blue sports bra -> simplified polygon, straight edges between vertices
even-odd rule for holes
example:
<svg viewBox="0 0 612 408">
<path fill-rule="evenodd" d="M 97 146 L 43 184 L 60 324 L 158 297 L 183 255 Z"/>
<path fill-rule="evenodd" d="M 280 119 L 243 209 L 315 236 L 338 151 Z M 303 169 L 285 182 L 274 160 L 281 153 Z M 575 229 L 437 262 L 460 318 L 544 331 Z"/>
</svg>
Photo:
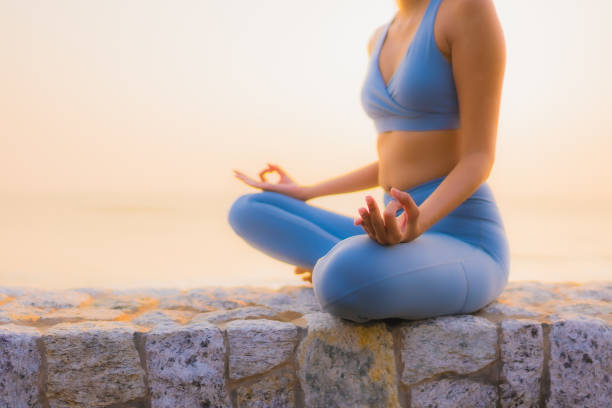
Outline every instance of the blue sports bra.
<svg viewBox="0 0 612 408">
<path fill-rule="evenodd" d="M 430 0 L 408 50 L 386 86 L 379 67 L 379 56 L 389 28 L 396 16 L 385 26 L 373 49 L 365 79 L 361 91 L 361 103 L 368 116 L 372 118 L 377 132 L 396 130 L 420 130 L 451 129 L 459 127 L 458 100 L 451 65 L 440 52 L 434 38 L 434 24 L 437 11 L 442 0 Z"/>
</svg>

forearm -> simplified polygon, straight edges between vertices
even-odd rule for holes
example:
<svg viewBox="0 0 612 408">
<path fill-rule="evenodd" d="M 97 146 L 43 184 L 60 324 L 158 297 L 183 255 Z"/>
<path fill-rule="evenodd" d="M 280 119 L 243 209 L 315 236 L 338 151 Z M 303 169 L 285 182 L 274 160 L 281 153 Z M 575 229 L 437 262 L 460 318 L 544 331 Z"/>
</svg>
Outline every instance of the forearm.
<svg viewBox="0 0 612 408">
<path fill-rule="evenodd" d="M 420 226 L 420 230 L 424 232 L 470 197 L 484 181 L 488 178 L 492 165 L 492 161 L 488 156 L 484 155 L 475 154 L 461 160 L 430 195 L 423 201 L 419 207 L 419 216 L 418 221 Z"/>
<path fill-rule="evenodd" d="M 378 160 L 365 166 L 331 179 L 315 184 L 306 186 L 307 192 L 307 200 L 317 197 L 328 195 L 346 193 L 372 188 L 378 186 Z"/>
</svg>

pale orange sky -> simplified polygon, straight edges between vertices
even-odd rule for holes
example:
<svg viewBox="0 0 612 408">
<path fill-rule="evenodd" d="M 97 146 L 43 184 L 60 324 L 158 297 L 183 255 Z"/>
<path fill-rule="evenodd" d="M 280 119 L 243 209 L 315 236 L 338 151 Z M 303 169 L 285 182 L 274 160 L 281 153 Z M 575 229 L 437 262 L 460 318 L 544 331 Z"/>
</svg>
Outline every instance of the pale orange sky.
<svg viewBox="0 0 612 408">
<path fill-rule="evenodd" d="M 204 284 L 302 284 L 291 267 L 248 246 L 228 225 L 225 218 L 232 202 L 241 194 L 255 191 L 232 176 L 233 167 L 254 175 L 269 162 L 280 164 L 300 183 L 315 183 L 376 161 L 376 133 L 360 104 L 359 95 L 368 60 L 366 44 L 374 29 L 392 18 L 396 1 L 348 0 L 323 1 L 141 0 L 0 0 L 0 215 L 0 239 L 4 253 L 0 260 L 0 280 L 4 286 L 22 284 L 50 287 L 151 285 L 192 287 Z M 610 53 L 612 3 L 608 0 L 495 0 L 504 31 L 508 51 L 495 165 L 490 178 L 510 239 L 512 257 L 511 280 L 567 280 L 608 279 L 611 275 L 612 141 L 612 58 Z M 363 192 L 315 198 L 312 203 L 352 216 L 363 203 Z M 369 192 L 380 200 L 383 190 Z M 37 193 L 23 199 L 21 192 Z"/>
<path fill-rule="evenodd" d="M 200 192 L 219 189 L 245 191 L 232 175 L 232 167 L 254 175 L 268 161 L 282 164 L 300 182 L 313 183 L 358 167 L 376 159 L 374 127 L 359 105 L 359 91 L 367 63 L 366 43 L 374 28 L 391 18 L 396 6 L 394 0 L 294 1 L 282 0 L 250 1 L 94 1 L 66 0 L 44 1 L 0 0 L 0 130 L 0 191 L 67 191 Z M 612 182 L 611 140 L 612 58 L 607 51 L 612 33 L 612 3 L 606 0 L 496 0 L 496 5 L 506 37 L 508 55 L 498 138 L 497 160 L 490 180 L 500 193 L 525 196 L 540 194 L 610 199 Z"/>
</svg>

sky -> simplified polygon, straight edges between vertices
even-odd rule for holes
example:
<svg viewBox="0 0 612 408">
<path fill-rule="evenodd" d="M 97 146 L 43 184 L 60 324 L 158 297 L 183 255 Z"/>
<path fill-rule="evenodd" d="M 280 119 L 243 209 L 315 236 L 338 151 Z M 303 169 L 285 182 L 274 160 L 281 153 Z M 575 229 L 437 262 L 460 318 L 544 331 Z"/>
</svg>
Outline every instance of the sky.
<svg viewBox="0 0 612 408">
<path fill-rule="evenodd" d="M 230 205 L 241 194 L 256 191 L 233 176 L 232 168 L 254 176 L 270 162 L 282 166 L 299 184 L 312 184 L 349 172 L 377 159 L 375 127 L 360 105 L 359 95 L 368 65 L 367 42 L 376 28 L 391 19 L 396 10 L 395 0 L 261 0 L 145 0 L 0 0 L 0 246 L 6 251 L 0 259 L 0 281 L 6 285 L 24 284 L 51 287 L 148 284 L 169 285 L 303 283 L 288 266 L 251 248 L 229 228 L 226 218 Z M 609 279 L 612 266 L 612 159 L 612 92 L 610 47 L 612 4 L 609 0 L 494 0 L 506 41 L 507 59 L 499 122 L 495 165 L 488 180 L 497 199 L 510 239 L 513 266 L 510 279 L 565 280 Z M 362 192 L 311 199 L 312 204 L 353 216 L 364 203 Z M 382 189 L 373 195 L 381 200 Z"/>
<path fill-rule="evenodd" d="M 323 1 L 267 0 L 256 2 L 242 0 L 162 1 L 0 0 L 0 47 L 4 61 L 0 66 L 0 192 L 174 192 L 245 191 L 249 189 L 231 175 L 234 167 L 254 176 L 268 161 L 282 165 L 300 183 L 315 183 L 376 160 L 374 127 L 359 103 L 359 93 L 368 62 L 367 42 L 374 29 L 391 18 L 396 8 L 395 1 L 347 0 Z M 507 63 L 500 116 L 496 163 L 490 178 L 499 194 L 530 197 L 544 195 L 575 199 L 610 199 L 612 182 L 611 140 L 612 56 L 608 52 L 612 29 L 607 19 L 612 13 L 612 3 L 606 0 L 495 0 L 507 45 Z"/>
</svg>

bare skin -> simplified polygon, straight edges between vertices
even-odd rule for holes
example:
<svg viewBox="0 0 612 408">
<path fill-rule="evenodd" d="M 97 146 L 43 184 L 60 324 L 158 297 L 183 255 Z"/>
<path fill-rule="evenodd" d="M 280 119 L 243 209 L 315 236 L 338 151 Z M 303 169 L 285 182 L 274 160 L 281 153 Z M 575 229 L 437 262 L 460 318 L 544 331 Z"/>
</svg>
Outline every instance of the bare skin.
<svg viewBox="0 0 612 408">
<path fill-rule="evenodd" d="M 380 161 L 379 174 L 379 185 L 389 193 L 391 186 L 404 190 L 437 177 L 447 175 L 457 163 L 459 159 L 458 129 L 448 129 L 446 130 L 418 131 L 407 131 L 397 130 L 379 133 L 377 140 L 377 150 Z M 384 43 L 380 50 L 379 66 L 385 85 L 389 82 L 414 38 L 418 26 L 422 19 L 429 0 L 411 0 L 398 3 L 399 8 L 397 17 L 389 29 Z M 441 1 L 434 26 L 434 40 L 440 51 L 447 61 L 451 62 L 451 52 L 447 39 L 449 27 L 452 23 L 453 1 Z M 371 38 L 368 47 L 369 55 L 378 40 L 384 26 L 379 26 Z"/>
<path fill-rule="evenodd" d="M 377 140 L 378 161 L 351 172 L 315 185 L 302 186 L 298 184 L 279 166 L 270 164 L 259 173 L 260 181 L 254 180 L 235 169 L 235 175 L 249 185 L 264 190 L 280 192 L 305 201 L 319 196 L 349 192 L 380 186 L 394 198 L 382 212 L 371 195 L 365 197 L 366 205 L 357 210 L 359 214 L 354 220 L 355 225 L 361 225 L 371 238 L 383 246 L 412 241 L 469 197 L 488 177 L 494 162 L 498 120 L 506 56 L 504 35 L 492 0 L 443 0 L 439 7 L 434 26 L 434 40 L 441 54 L 451 63 L 460 107 L 460 127 L 456 129 L 423 131 L 392 131 L 379 133 Z M 407 50 L 422 19 L 429 0 L 396 0 L 398 13 L 380 50 L 379 67 L 384 82 L 388 83 Z M 401 191 L 444 175 L 444 180 L 420 206 L 416 205 L 408 193 Z M 371 36 L 367 46 L 370 56 L 384 26 L 379 26 Z M 281 176 L 278 183 L 268 183 L 263 176 L 269 172 L 277 172 Z M 400 207 L 405 211 L 398 217 L 394 215 Z M 296 273 L 313 272 L 297 268 Z"/>
</svg>

